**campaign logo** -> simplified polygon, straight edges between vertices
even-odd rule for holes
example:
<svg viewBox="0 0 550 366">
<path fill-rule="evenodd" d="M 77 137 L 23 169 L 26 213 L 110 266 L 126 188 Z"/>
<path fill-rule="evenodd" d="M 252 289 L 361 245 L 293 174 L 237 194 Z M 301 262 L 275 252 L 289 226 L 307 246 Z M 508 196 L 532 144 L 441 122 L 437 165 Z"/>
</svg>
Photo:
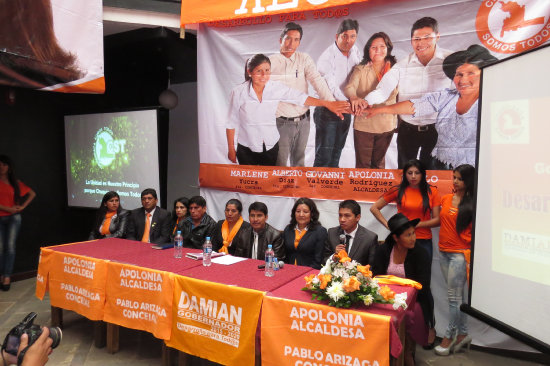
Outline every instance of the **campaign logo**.
<svg viewBox="0 0 550 366">
<path fill-rule="evenodd" d="M 476 19 L 476 28 L 479 39 L 489 50 L 500 53 L 511 54 L 520 53 L 538 46 L 547 41 L 550 37 L 550 1 L 546 0 L 485 0 L 480 7 Z"/>
<path fill-rule="evenodd" d="M 103 127 L 98 130 L 95 136 L 94 150 L 94 154 L 95 160 L 99 167 L 102 168 L 108 167 L 115 159 L 118 153 L 124 153 L 126 141 L 125 139 L 114 139 L 112 130 L 107 127 Z"/>
<path fill-rule="evenodd" d="M 517 101 L 496 102 L 491 105 L 492 144 L 527 144 L 530 142 L 529 135 L 529 102 L 526 100 L 515 100 Z"/>
</svg>

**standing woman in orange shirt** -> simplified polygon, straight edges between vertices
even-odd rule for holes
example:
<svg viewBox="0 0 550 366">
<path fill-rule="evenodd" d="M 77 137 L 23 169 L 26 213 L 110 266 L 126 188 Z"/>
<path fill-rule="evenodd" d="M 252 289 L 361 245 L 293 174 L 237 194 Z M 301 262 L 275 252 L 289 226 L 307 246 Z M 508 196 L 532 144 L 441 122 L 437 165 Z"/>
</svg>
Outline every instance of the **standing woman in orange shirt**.
<svg viewBox="0 0 550 366">
<path fill-rule="evenodd" d="M 16 247 L 16 241 L 19 231 L 21 223 L 21 213 L 36 196 L 35 192 L 23 183 L 17 180 L 14 172 L 12 160 L 7 156 L 0 154 L 0 269 L 1 279 L 0 286 L 3 291 L 8 291 L 10 288 L 10 279 L 13 269 Z"/>
<path fill-rule="evenodd" d="M 473 211 L 475 168 L 467 163 L 455 168 L 453 172 L 453 183 L 454 193 L 443 196 L 441 200 L 441 213 L 440 217 L 441 225 L 439 237 L 440 263 L 441 269 L 448 288 L 449 312 L 449 324 L 441 344 L 434 349 L 436 354 L 445 356 L 452 352 L 456 352 L 465 346 L 469 346 L 472 339 L 467 333 L 466 315 L 460 311 L 460 306 L 463 302 L 464 288 L 467 278 L 470 260 L 471 234 Z"/>
<path fill-rule="evenodd" d="M 416 159 L 408 161 L 403 167 L 402 176 L 402 180 L 399 186 L 389 190 L 371 206 L 370 211 L 380 223 L 389 229 L 387 221 L 380 210 L 388 204 L 396 201 L 398 213 L 404 214 L 409 220 L 420 219 L 420 222 L 416 225 L 415 230 L 418 245 L 426 250 L 429 256 L 429 262 L 431 267 L 433 252 L 432 235 L 431 228 L 439 225 L 440 201 L 440 196 L 436 188 L 428 184 L 426 178 L 426 170 L 422 162 Z M 429 327 L 428 346 L 423 347 L 429 349 L 433 348 L 436 334 L 434 329 L 435 319 L 427 319 Z M 429 297 L 430 297 L 431 314 L 433 314 L 433 298 L 430 291 Z"/>
</svg>

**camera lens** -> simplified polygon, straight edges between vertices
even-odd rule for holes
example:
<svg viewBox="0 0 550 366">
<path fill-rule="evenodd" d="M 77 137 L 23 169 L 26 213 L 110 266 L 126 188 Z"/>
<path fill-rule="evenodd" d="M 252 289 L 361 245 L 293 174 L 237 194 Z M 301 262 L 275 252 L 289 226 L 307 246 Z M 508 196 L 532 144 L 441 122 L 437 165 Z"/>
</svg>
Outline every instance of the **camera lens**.
<svg viewBox="0 0 550 366">
<path fill-rule="evenodd" d="M 50 333 L 49 336 L 53 341 L 52 346 L 51 344 L 52 349 L 57 347 L 59 344 L 62 338 L 62 332 L 60 328 L 58 327 L 50 327 L 48 328 Z"/>
</svg>

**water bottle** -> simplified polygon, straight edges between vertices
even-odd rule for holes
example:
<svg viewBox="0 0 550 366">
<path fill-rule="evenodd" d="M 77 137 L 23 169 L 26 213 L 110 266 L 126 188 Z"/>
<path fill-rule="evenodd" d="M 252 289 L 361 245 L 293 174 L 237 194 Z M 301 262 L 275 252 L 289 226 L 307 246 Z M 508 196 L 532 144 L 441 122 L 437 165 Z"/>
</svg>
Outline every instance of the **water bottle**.
<svg viewBox="0 0 550 366">
<path fill-rule="evenodd" d="M 211 264 L 212 244 L 210 238 L 211 237 L 206 237 L 206 239 L 203 245 L 203 266 L 210 266 Z"/>
<path fill-rule="evenodd" d="M 265 276 L 270 277 L 274 276 L 274 270 L 273 266 L 274 260 L 273 261 L 274 256 L 274 252 L 271 244 L 268 244 L 268 248 L 265 252 Z"/>
<path fill-rule="evenodd" d="M 273 267 L 274 271 L 278 271 L 279 269 L 279 264 L 278 259 L 277 257 L 273 257 Z"/>
<path fill-rule="evenodd" d="M 174 238 L 174 258 L 182 258 L 183 244 L 183 238 L 181 234 L 181 231 L 177 231 L 177 233 L 175 237 Z"/>
</svg>

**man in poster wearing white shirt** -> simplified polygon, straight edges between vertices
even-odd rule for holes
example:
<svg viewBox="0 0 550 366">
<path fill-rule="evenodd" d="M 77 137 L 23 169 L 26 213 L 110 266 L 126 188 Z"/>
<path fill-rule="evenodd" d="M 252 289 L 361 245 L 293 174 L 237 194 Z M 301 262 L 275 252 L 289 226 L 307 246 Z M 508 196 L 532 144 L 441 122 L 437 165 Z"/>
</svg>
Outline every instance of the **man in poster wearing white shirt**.
<svg viewBox="0 0 550 366">
<path fill-rule="evenodd" d="M 426 93 L 433 92 L 447 88 L 452 88 L 452 82 L 445 75 L 442 68 L 443 60 L 453 52 L 438 47 L 437 43 L 440 37 L 437 20 L 430 17 L 424 17 L 414 23 L 411 30 L 411 42 L 414 52 L 404 59 L 396 63 L 389 72 L 385 74 L 375 90 L 368 94 L 365 99 L 369 106 L 384 102 L 395 88 L 399 87 L 398 102 L 422 97 Z M 409 160 L 418 158 L 428 169 L 433 167 L 431 153 L 437 142 L 438 134 L 435 128 L 436 113 L 430 116 L 416 117 L 412 115 L 400 115 L 397 138 L 398 166 L 400 170 Z"/>
<path fill-rule="evenodd" d="M 347 83 L 348 76 L 352 70 L 361 60 L 360 52 L 355 45 L 358 29 L 358 21 L 350 19 L 345 19 L 340 24 L 335 37 L 335 42 L 322 53 L 317 63 L 318 70 L 325 79 L 330 90 L 337 101 L 347 101 L 343 91 Z M 314 120 L 316 127 L 316 143 L 314 167 L 338 167 L 342 150 L 345 144 L 351 121 L 351 114 L 344 114 L 343 120 L 325 108 L 315 108 L 314 115 Z"/>
<path fill-rule="evenodd" d="M 280 53 L 270 56 L 272 80 L 280 81 L 292 88 L 308 94 L 308 81 L 317 93 L 320 99 L 334 101 L 333 96 L 327 85 L 325 80 L 318 71 L 313 59 L 307 54 L 302 52 L 297 52 L 303 35 L 302 27 L 296 23 L 290 22 L 285 25 L 280 37 Z M 305 150 L 310 130 L 309 107 L 282 102 L 278 104 L 276 124 L 280 135 L 277 161 L 276 166 L 287 166 L 290 156 L 290 166 L 304 166 Z"/>
</svg>

